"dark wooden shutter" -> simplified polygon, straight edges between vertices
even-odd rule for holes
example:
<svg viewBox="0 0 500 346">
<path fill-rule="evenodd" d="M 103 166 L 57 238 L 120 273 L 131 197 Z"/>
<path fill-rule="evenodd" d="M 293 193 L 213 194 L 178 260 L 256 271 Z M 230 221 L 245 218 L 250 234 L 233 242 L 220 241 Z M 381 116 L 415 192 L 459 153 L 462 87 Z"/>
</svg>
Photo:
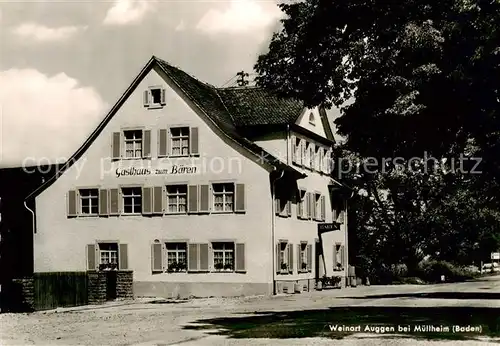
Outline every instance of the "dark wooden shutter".
<svg viewBox="0 0 500 346">
<path fill-rule="evenodd" d="M 293 266 L 294 268 L 293 260 L 294 262 L 293 255 L 293 244 L 289 243 L 288 246 L 288 269 L 290 273 L 293 273 Z"/>
<path fill-rule="evenodd" d="M 153 213 L 156 214 L 163 214 L 163 202 L 164 198 L 163 193 L 163 188 L 160 186 L 155 186 L 153 190 Z"/>
<path fill-rule="evenodd" d="M 119 132 L 114 132 L 112 136 L 112 159 L 115 160 L 119 160 L 121 157 L 121 133 Z"/>
<path fill-rule="evenodd" d="M 309 219 L 311 219 L 312 214 L 311 201 L 312 194 L 309 192 L 307 192 L 306 195 L 306 199 L 307 217 Z"/>
<path fill-rule="evenodd" d="M 163 157 L 168 155 L 167 148 L 167 130 L 165 129 L 159 129 L 158 132 L 158 155 L 159 157 Z"/>
<path fill-rule="evenodd" d="M 172 154 L 171 143 L 171 128 L 168 128 L 166 134 L 166 155 L 169 156 Z"/>
<path fill-rule="evenodd" d="M 193 213 L 199 212 L 198 211 L 198 185 L 189 185 L 188 188 L 188 212 Z"/>
<path fill-rule="evenodd" d="M 199 267 L 198 256 L 198 244 L 189 244 L 188 249 L 188 270 L 191 271 L 198 271 Z"/>
<path fill-rule="evenodd" d="M 143 133 L 143 158 L 150 158 L 151 156 L 151 130 L 144 130 Z"/>
<path fill-rule="evenodd" d="M 120 270 L 124 270 L 128 269 L 128 248 L 127 244 L 119 244 L 119 268 Z"/>
<path fill-rule="evenodd" d="M 70 217 L 76 217 L 78 213 L 77 210 L 77 204 L 78 206 L 77 199 L 77 195 L 76 190 L 69 190 L 67 194 L 67 216 Z"/>
<path fill-rule="evenodd" d="M 341 264 L 344 269 L 345 267 L 345 249 L 344 245 L 342 245 L 340 246 L 341 260 Z"/>
<path fill-rule="evenodd" d="M 245 210 L 245 185 L 243 184 L 236 184 L 236 188 L 235 205 L 235 211 L 238 212 L 244 212 Z"/>
<path fill-rule="evenodd" d="M 166 103 L 166 90 L 167 89 L 163 88 L 161 90 L 161 98 L 160 103 L 161 105 L 165 105 Z"/>
<path fill-rule="evenodd" d="M 291 135 L 291 143 L 292 161 L 294 163 L 298 163 L 297 160 L 296 136 Z"/>
<path fill-rule="evenodd" d="M 208 244 L 204 243 L 205 244 L 199 244 L 199 270 L 202 271 L 208 271 L 209 257 Z"/>
<path fill-rule="evenodd" d="M 318 196 L 314 193 L 312 193 L 311 196 L 311 217 L 314 221 L 315 220 L 318 218 L 317 213 L 317 200 L 316 196 Z"/>
<path fill-rule="evenodd" d="M 190 144 L 189 142 L 190 154 L 193 155 L 198 155 L 199 153 L 199 135 L 198 128 L 196 127 L 192 127 L 190 130 Z"/>
<path fill-rule="evenodd" d="M 301 244 L 297 244 L 297 270 L 299 274 L 302 270 L 301 246 L 302 246 Z"/>
<path fill-rule="evenodd" d="M 307 254 L 307 271 L 310 272 L 311 272 L 312 264 L 312 244 L 308 244 L 306 248 Z"/>
<path fill-rule="evenodd" d="M 210 190 L 209 189 L 209 185 L 200 185 L 200 212 L 207 213 L 210 211 L 209 200 L 209 194 Z"/>
<path fill-rule="evenodd" d="M 150 187 L 143 187 L 142 190 L 142 214 L 149 215 L 147 214 L 152 214 L 152 188 Z"/>
<path fill-rule="evenodd" d="M 240 272 L 242 272 L 246 270 L 245 263 L 245 244 L 241 243 L 239 243 L 235 245 L 235 271 Z"/>
<path fill-rule="evenodd" d="M 150 92 L 149 90 L 145 90 L 143 94 L 143 103 L 144 107 L 149 107 L 150 105 Z"/>
<path fill-rule="evenodd" d="M 334 244 L 333 247 L 333 261 L 334 269 L 338 268 L 337 267 L 337 244 Z"/>
<path fill-rule="evenodd" d="M 99 190 L 99 214 L 100 216 L 104 216 L 108 215 L 108 192 L 106 189 L 103 189 Z"/>
<path fill-rule="evenodd" d="M 278 242 L 276 245 L 276 272 L 279 273 L 280 273 L 281 269 L 280 252 L 280 249 L 281 243 Z"/>
<path fill-rule="evenodd" d="M 152 271 L 155 272 L 162 272 L 163 270 L 163 251 L 162 244 L 160 243 L 155 243 L 151 245 L 152 263 Z"/>
<path fill-rule="evenodd" d="M 97 266 L 96 257 L 96 251 L 99 249 L 97 249 L 95 244 L 88 244 L 87 247 L 87 269 L 90 270 L 96 270 Z"/>
<path fill-rule="evenodd" d="M 110 215 L 119 215 L 120 212 L 119 207 L 119 189 L 114 188 L 109 190 L 109 205 L 110 209 L 109 211 Z"/>
<path fill-rule="evenodd" d="M 326 207 L 325 196 L 321 196 L 320 198 L 321 210 L 321 214 L 320 219 L 321 221 L 325 221 L 326 217 Z"/>
</svg>

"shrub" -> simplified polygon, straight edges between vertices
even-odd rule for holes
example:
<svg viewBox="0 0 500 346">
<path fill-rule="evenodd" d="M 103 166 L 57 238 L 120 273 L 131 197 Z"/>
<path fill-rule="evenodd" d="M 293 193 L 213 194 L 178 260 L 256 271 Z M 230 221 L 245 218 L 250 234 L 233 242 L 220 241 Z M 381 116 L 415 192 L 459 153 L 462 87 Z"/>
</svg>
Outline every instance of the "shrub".
<svg viewBox="0 0 500 346">
<path fill-rule="evenodd" d="M 432 283 L 436 283 L 441 282 L 441 276 L 445 275 L 444 276 L 446 282 L 458 282 L 467 280 L 475 277 L 478 275 L 474 271 L 469 268 L 456 266 L 449 262 L 443 261 L 430 260 L 422 262 L 419 266 L 419 277 L 425 281 Z"/>
</svg>

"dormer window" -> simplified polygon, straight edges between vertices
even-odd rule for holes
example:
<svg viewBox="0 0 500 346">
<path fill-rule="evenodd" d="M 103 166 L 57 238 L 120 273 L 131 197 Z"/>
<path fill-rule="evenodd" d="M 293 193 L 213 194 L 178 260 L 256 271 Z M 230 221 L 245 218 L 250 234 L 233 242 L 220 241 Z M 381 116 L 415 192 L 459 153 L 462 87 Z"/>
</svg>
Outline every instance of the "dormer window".
<svg viewBox="0 0 500 346">
<path fill-rule="evenodd" d="M 313 113 L 311 112 L 309 115 L 309 124 L 313 125 L 314 127 L 315 125 L 315 118 Z"/>
<path fill-rule="evenodd" d="M 165 97 L 165 89 L 159 86 L 154 86 L 147 88 L 149 89 L 144 91 L 144 107 L 153 108 L 161 108 L 166 104 Z"/>
</svg>

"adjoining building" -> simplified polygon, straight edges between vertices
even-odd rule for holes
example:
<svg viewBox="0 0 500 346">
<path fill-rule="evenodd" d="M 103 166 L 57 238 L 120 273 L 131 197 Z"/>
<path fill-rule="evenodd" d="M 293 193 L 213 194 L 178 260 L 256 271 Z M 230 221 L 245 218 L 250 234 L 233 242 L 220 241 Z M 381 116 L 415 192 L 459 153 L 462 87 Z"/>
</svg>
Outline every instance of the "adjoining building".
<svg viewBox="0 0 500 346">
<path fill-rule="evenodd" d="M 254 87 L 218 88 L 202 82 L 160 59 L 153 56 L 99 125 L 68 162 L 26 198 L 26 208 L 34 213 L 34 272 L 59 272 L 121 270 L 133 271 L 133 286 L 135 296 L 226 296 L 275 293 L 294 288 L 312 290 L 317 279 L 325 274 L 346 277 L 348 264 L 347 211 L 342 184 L 331 177 L 334 139 L 324 108 L 305 109 L 299 101 L 278 98 L 267 91 Z M 318 233 L 318 224 L 335 224 L 326 237 Z"/>
</svg>

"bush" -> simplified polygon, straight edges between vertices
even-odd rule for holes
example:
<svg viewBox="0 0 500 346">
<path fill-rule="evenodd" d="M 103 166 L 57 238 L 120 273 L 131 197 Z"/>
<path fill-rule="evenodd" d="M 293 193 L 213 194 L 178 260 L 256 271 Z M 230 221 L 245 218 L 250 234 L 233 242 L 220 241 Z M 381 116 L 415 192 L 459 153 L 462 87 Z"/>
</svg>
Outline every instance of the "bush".
<svg viewBox="0 0 500 346">
<path fill-rule="evenodd" d="M 449 262 L 443 261 L 429 260 L 431 261 L 425 261 L 420 263 L 418 276 L 425 281 L 431 283 L 436 283 L 441 282 L 441 276 L 445 275 L 444 276 L 446 282 L 458 282 L 467 280 L 476 277 L 477 273 L 470 269 L 465 267 L 460 267 L 456 266 Z"/>
</svg>

